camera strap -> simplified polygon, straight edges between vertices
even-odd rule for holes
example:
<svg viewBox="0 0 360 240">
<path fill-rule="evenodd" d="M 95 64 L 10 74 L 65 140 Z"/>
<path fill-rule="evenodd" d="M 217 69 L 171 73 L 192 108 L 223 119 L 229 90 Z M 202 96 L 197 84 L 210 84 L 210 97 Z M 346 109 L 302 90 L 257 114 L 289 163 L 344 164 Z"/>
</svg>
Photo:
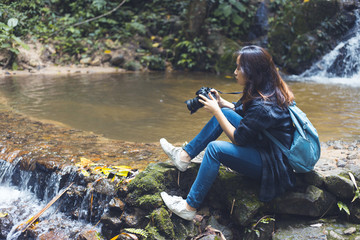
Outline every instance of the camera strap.
<svg viewBox="0 0 360 240">
<path fill-rule="evenodd" d="M 220 94 L 240 94 L 244 92 L 224 92 L 217 90 Z"/>
</svg>

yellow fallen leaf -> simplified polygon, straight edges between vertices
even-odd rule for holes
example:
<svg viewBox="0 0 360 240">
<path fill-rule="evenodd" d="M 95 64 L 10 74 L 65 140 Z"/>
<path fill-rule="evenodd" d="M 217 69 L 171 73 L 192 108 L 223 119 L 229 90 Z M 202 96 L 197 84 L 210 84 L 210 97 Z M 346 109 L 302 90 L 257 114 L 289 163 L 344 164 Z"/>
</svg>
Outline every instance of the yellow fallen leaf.
<svg viewBox="0 0 360 240">
<path fill-rule="evenodd" d="M 110 174 L 112 169 L 110 168 L 102 168 L 101 170 L 104 175 L 108 176 Z"/>
<path fill-rule="evenodd" d="M 8 216 L 8 213 L 4 213 L 0 212 L 0 218 L 2 218 Z"/>
<path fill-rule="evenodd" d="M 156 39 L 156 36 L 151 36 L 150 39 L 152 40 Z"/>
<path fill-rule="evenodd" d="M 104 53 L 107 54 L 111 54 L 111 50 L 105 50 Z"/>
<path fill-rule="evenodd" d="M 125 170 L 122 170 L 118 171 L 114 174 L 118 176 L 123 176 L 124 177 L 128 176 L 129 171 Z"/>
<path fill-rule="evenodd" d="M 157 48 L 158 48 L 160 44 L 158 43 L 154 43 L 153 42 L 152 47 Z"/>
<path fill-rule="evenodd" d="M 114 237 L 109 240 L 116 240 L 119 236 L 121 234 L 117 235 Z"/>
<path fill-rule="evenodd" d="M 233 76 L 227 75 L 224 77 L 230 79 L 235 78 Z"/>
<path fill-rule="evenodd" d="M 90 173 L 89 172 L 85 170 L 81 170 L 81 174 L 86 177 L 90 176 Z"/>
<path fill-rule="evenodd" d="M 304 3 L 309 2 L 309 0 L 304 0 Z"/>
<path fill-rule="evenodd" d="M 119 169 L 130 169 L 131 171 L 132 167 L 124 165 L 119 165 L 121 166 L 112 166 L 112 168 Z"/>
</svg>

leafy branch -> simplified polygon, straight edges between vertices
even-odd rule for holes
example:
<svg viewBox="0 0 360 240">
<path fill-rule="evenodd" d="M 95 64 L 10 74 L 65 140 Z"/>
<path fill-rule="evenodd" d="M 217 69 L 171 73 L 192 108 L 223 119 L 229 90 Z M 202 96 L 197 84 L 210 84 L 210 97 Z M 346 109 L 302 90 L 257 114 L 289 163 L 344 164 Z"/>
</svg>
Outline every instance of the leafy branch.
<svg viewBox="0 0 360 240">
<path fill-rule="evenodd" d="M 127 0 L 123 0 L 122 2 L 113 9 L 105 13 L 95 17 L 85 20 L 81 22 L 76 23 L 72 25 L 62 27 L 62 28 L 52 34 L 53 35 L 59 34 L 58 33 L 66 28 L 73 28 L 73 27 L 81 25 L 85 23 L 89 23 L 90 22 L 101 18 L 109 15 L 118 10 Z"/>
</svg>

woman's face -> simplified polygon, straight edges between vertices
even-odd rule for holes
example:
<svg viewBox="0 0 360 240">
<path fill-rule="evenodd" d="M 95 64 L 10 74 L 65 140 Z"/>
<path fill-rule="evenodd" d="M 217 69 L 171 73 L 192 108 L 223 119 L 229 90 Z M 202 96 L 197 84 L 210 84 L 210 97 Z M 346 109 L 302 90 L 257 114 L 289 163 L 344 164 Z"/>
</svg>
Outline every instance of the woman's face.
<svg viewBox="0 0 360 240">
<path fill-rule="evenodd" d="M 245 80 L 242 69 L 240 67 L 240 59 L 241 55 L 240 54 L 237 58 L 236 62 L 237 66 L 237 67 L 234 72 L 234 74 L 238 84 L 242 86 L 246 85 L 245 84 Z"/>
</svg>

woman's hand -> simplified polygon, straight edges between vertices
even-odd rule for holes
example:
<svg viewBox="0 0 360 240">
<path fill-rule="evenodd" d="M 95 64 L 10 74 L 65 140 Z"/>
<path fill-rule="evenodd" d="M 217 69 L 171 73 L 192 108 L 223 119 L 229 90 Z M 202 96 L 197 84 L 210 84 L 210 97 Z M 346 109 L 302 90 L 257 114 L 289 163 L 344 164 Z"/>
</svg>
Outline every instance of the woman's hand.
<svg viewBox="0 0 360 240">
<path fill-rule="evenodd" d="M 221 111 L 219 104 L 217 99 L 214 98 L 211 93 L 208 94 L 209 98 L 208 98 L 201 94 L 198 96 L 202 99 L 199 99 L 199 102 L 203 104 L 205 109 L 210 112 L 211 112 L 214 116 L 216 112 Z M 217 96 L 218 98 L 218 93 Z"/>
<path fill-rule="evenodd" d="M 219 94 L 217 90 L 213 89 L 210 90 L 210 91 L 215 94 L 217 102 L 220 108 L 226 107 L 234 110 L 235 109 L 235 105 L 232 103 L 222 98 Z"/>
</svg>

